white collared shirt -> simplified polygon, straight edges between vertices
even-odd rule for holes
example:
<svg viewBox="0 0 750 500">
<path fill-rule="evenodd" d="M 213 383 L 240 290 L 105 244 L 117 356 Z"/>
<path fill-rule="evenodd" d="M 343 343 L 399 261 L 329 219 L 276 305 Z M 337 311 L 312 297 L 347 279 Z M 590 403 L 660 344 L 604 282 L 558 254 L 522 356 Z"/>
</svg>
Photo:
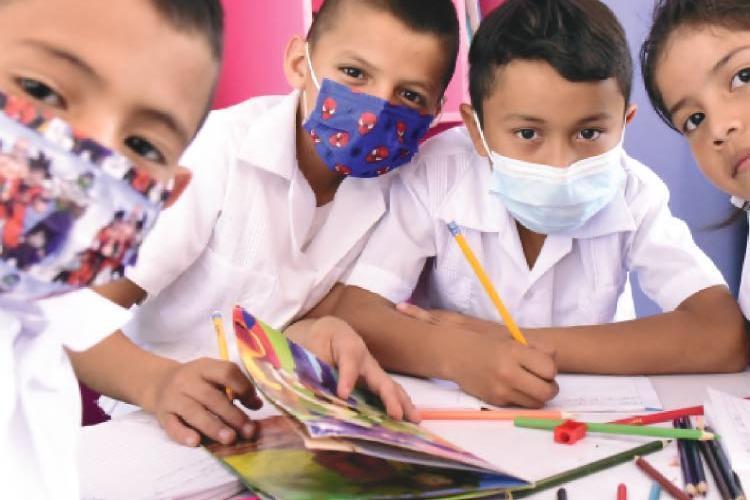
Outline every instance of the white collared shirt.
<svg viewBox="0 0 750 500">
<path fill-rule="evenodd" d="M 750 244 L 748 244 L 746 248 L 746 252 L 743 264 L 738 296 L 738 301 L 741 309 L 746 319 L 750 320 Z M 750 222 L 750 212 L 746 213 Z"/>
<path fill-rule="evenodd" d="M 39 309 L 30 308 L 22 322 L 17 315 L 0 309 L 0 481 L 4 498 L 43 499 L 78 499 L 77 439 L 81 423 L 81 403 L 78 383 L 63 346 L 76 350 L 88 349 L 122 326 L 129 317 L 128 312 L 106 299 L 89 290 L 80 290 L 36 303 Z"/>
<path fill-rule="evenodd" d="M 149 298 L 138 310 L 125 332 L 139 343 L 159 354 L 182 360 L 216 354 L 217 349 L 209 314 L 215 310 L 223 311 L 226 325 L 231 325 L 231 308 L 238 303 L 270 325 L 281 329 L 316 305 L 342 277 L 359 254 L 372 229 L 386 211 L 387 191 L 395 174 L 375 179 L 346 178 L 339 186 L 328 215 L 317 233 L 307 242 L 316 209 L 315 195 L 298 166 L 296 158 L 296 117 L 299 94 L 295 92 L 288 96 L 255 98 L 233 107 L 213 112 L 184 157 L 182 164 L 193 170 L 193 180 L 179 200 L 163 213 L 141 249 L 137 265 L 126 275 L 149 293 Z"/>
<path fill-rule="evenodd" d="M 615 199 L 578 230 L 568 235 L 548 235 L 533 268 L 529 270 L 514 221 L 499 197 L 489 192 L 490 170 L 488 160 L 476 154 L 465 128 L 442 133 L 423 147 L 418 160 L 395 181 L 391 191 L 390 212 L 378 226 L 346 282 L 379 294 L 393 302 L 405 301 L 411 296 L 425 263 L 429 305 L 500 322 L 500 318 L 445 225 L 455 220 L 509 309 L 521 327 L 540 327 L 600 324 L 624 318 L 616 314 L 619 299 L 625 289 L 629 272 L 636 272 L 643 291 L 665 311 L 673 310 L 686 298 L 707 287 L 725 284 L 723 277 L 707 256 L 696 246 L 686 225 L 669 212 L 667 187 L 649 168 L 626 156 L 622 159 L 627 179 Z"/>
</svg>

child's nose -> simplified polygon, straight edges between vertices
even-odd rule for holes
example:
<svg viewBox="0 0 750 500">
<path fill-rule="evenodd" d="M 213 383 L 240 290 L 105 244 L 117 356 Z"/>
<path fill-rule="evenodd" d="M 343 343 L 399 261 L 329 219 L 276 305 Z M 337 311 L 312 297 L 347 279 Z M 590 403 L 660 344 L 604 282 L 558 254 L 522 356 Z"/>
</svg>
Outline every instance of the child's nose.
<svg viewBox="0 0 750 500">
<path fill-rule="evenodd" d="M 122 152 L 122 148 L 120 142 L 119 126 L 113 118 L 111 113 L 103 112 L 85 112 L 71 120 L 71 124 L 77 132 L 84 135 L 89 138 L 110 149 Z"/>
</svg>

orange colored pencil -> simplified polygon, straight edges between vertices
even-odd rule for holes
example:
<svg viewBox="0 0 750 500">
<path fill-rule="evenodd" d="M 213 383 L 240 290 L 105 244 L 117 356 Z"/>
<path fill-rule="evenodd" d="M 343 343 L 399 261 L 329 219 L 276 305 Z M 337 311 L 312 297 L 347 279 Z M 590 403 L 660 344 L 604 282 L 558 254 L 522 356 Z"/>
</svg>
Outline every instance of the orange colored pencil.
<svg viewBox="0 0 750 500">
<path fill-rule="evenodd" d="M 522 409 L 484 410 L 460 409 L 440 409 L 420 408 L 418 411 L 421 420 L 512 420 L 517 417 L 537 418 L 546 419 L 570 419 L 573 415 L 568 412 L 552 410 L 526 410 Z"/>
</svg>

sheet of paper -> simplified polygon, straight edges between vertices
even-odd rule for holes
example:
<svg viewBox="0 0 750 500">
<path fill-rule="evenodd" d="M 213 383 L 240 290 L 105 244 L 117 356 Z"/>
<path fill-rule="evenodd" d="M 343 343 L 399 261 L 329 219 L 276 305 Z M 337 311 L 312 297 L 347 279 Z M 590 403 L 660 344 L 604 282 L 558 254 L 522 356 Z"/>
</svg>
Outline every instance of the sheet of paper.
<svg viewBox="0 0 750 500">
<path fill-rule="evenodd" d="M 648 409 L 661 409 L 661 403 L 651 381 L 646 377 L 642 376 L 630 377 L 619 376 L 575 375 L 566 374 L 556 377 L 560 390 L 559 394 L 547 404 L 547 408 L 562 409 L 573 412 L 642 412 Z"/>
<path fill-rule="evenodd" d="M 204 448 L 188 448 L 171 441 L 152 416 L 139 412 L 95 426 L 81 428 L 79 455 L 79 467 L 81 478 L 82 499 L 132 500 L 162 498 L 202 500 L 206 499 L 229 498 L 243 490 L 240 481 L 220 464 Z"/>
<path fill-rule="evenodd" d="M 574 412 L 641 412 L 647 409 L 661 409 L 661 403 L 650 380 L 646 377 L 593 376 L 585 375 L 559 375 L 556 379 L 560 387 L 559 395 L 547 404 L 547 408 L 558 409 Z M 473 397 L 462 392 L 455 383 L 441 380 L 426 380 L 405 376 L 398 375 L 394 377 L 404 388 L 411 397 L 416 406 L 422 408 L 444 408 L 477 409 L 490 406 Z"/>
<path fill-rule="evenodd" d="M 733 466 L 737 471 L 750 471 L 750 401 L 709 387 L 708 392 L 710 403 L 708 407 L 708 416 L 716 432 L 720 435 L 722 444 Z"/>
</svg>

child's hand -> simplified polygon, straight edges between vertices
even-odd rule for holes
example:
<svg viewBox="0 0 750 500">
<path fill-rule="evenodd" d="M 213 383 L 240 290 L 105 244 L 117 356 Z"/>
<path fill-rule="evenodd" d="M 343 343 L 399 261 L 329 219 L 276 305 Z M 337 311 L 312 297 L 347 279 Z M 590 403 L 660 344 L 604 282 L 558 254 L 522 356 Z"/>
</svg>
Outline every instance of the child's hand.
<svg viewBox="0 0 750 500">
<path fill-rule="evenodd" d="M 240 400 L 245 407 L 258 410 L 263 404 L 256 394 L 252 384 L 234 363 L 207 358 L 203 358 L 183 364 L 176 363 L 166 370 L 161 378 L 155 382 L 152 404 L 144 405 L 144 409 L 155 415 L 163 428 L 172 439 L 188 446 L 197 446 L 200 441 L 200 433 L 220 443 L 227 444 L 234 442 L 238 433 L 245 438 L 251 438 L 255 431 L 255 425 L 246 415 L 229 400 L 225 391 L 225 387 L 231 388 L 234 397 Z"/>
<path fill-rule="evenodd" d="M 381 399 L 389 416 L 399 420 L 405 418 L 415 422 L 419 421 L 418 413 L 405 390 L 389 376 L 370 353 L 361 337 L 344 321 L 334 317 L 327 316 L 314 320 L 303 320 L 287 328 L 285 334 L 292 340 L 309 350 L 322 360 L 338 368 L 339 373 L 338 396 L 345 400 L 360 379 Z"/>
<path fill-rule="evenodd" d="M 553 352 L 540 348 L 525 346 L 508 337 L 494 336 L 469 332 L 457 332 L 456 348 L 451 355 L 452 361 L 451 378 L 457 382 L 463 390 L 491 404 L 501 406 L 515 405 L 531 408 L 539 408 L 558 393 L 559 389 L 554 379 L 557 371 Z"/>
<path fill-rule="evenodd" d="M 478 333 L 485 333 L 493 335 L 506 335 L 510 336 L 505 326 L 496 322 L 480 319 L 457 312 L 439 309 L 431 309 L 427 310 L 413 304 L 404 302 L 396 305 L 396 309 L 404 315 L 435 325 L 464 330 L 469 330 Z"/>
</svg>

